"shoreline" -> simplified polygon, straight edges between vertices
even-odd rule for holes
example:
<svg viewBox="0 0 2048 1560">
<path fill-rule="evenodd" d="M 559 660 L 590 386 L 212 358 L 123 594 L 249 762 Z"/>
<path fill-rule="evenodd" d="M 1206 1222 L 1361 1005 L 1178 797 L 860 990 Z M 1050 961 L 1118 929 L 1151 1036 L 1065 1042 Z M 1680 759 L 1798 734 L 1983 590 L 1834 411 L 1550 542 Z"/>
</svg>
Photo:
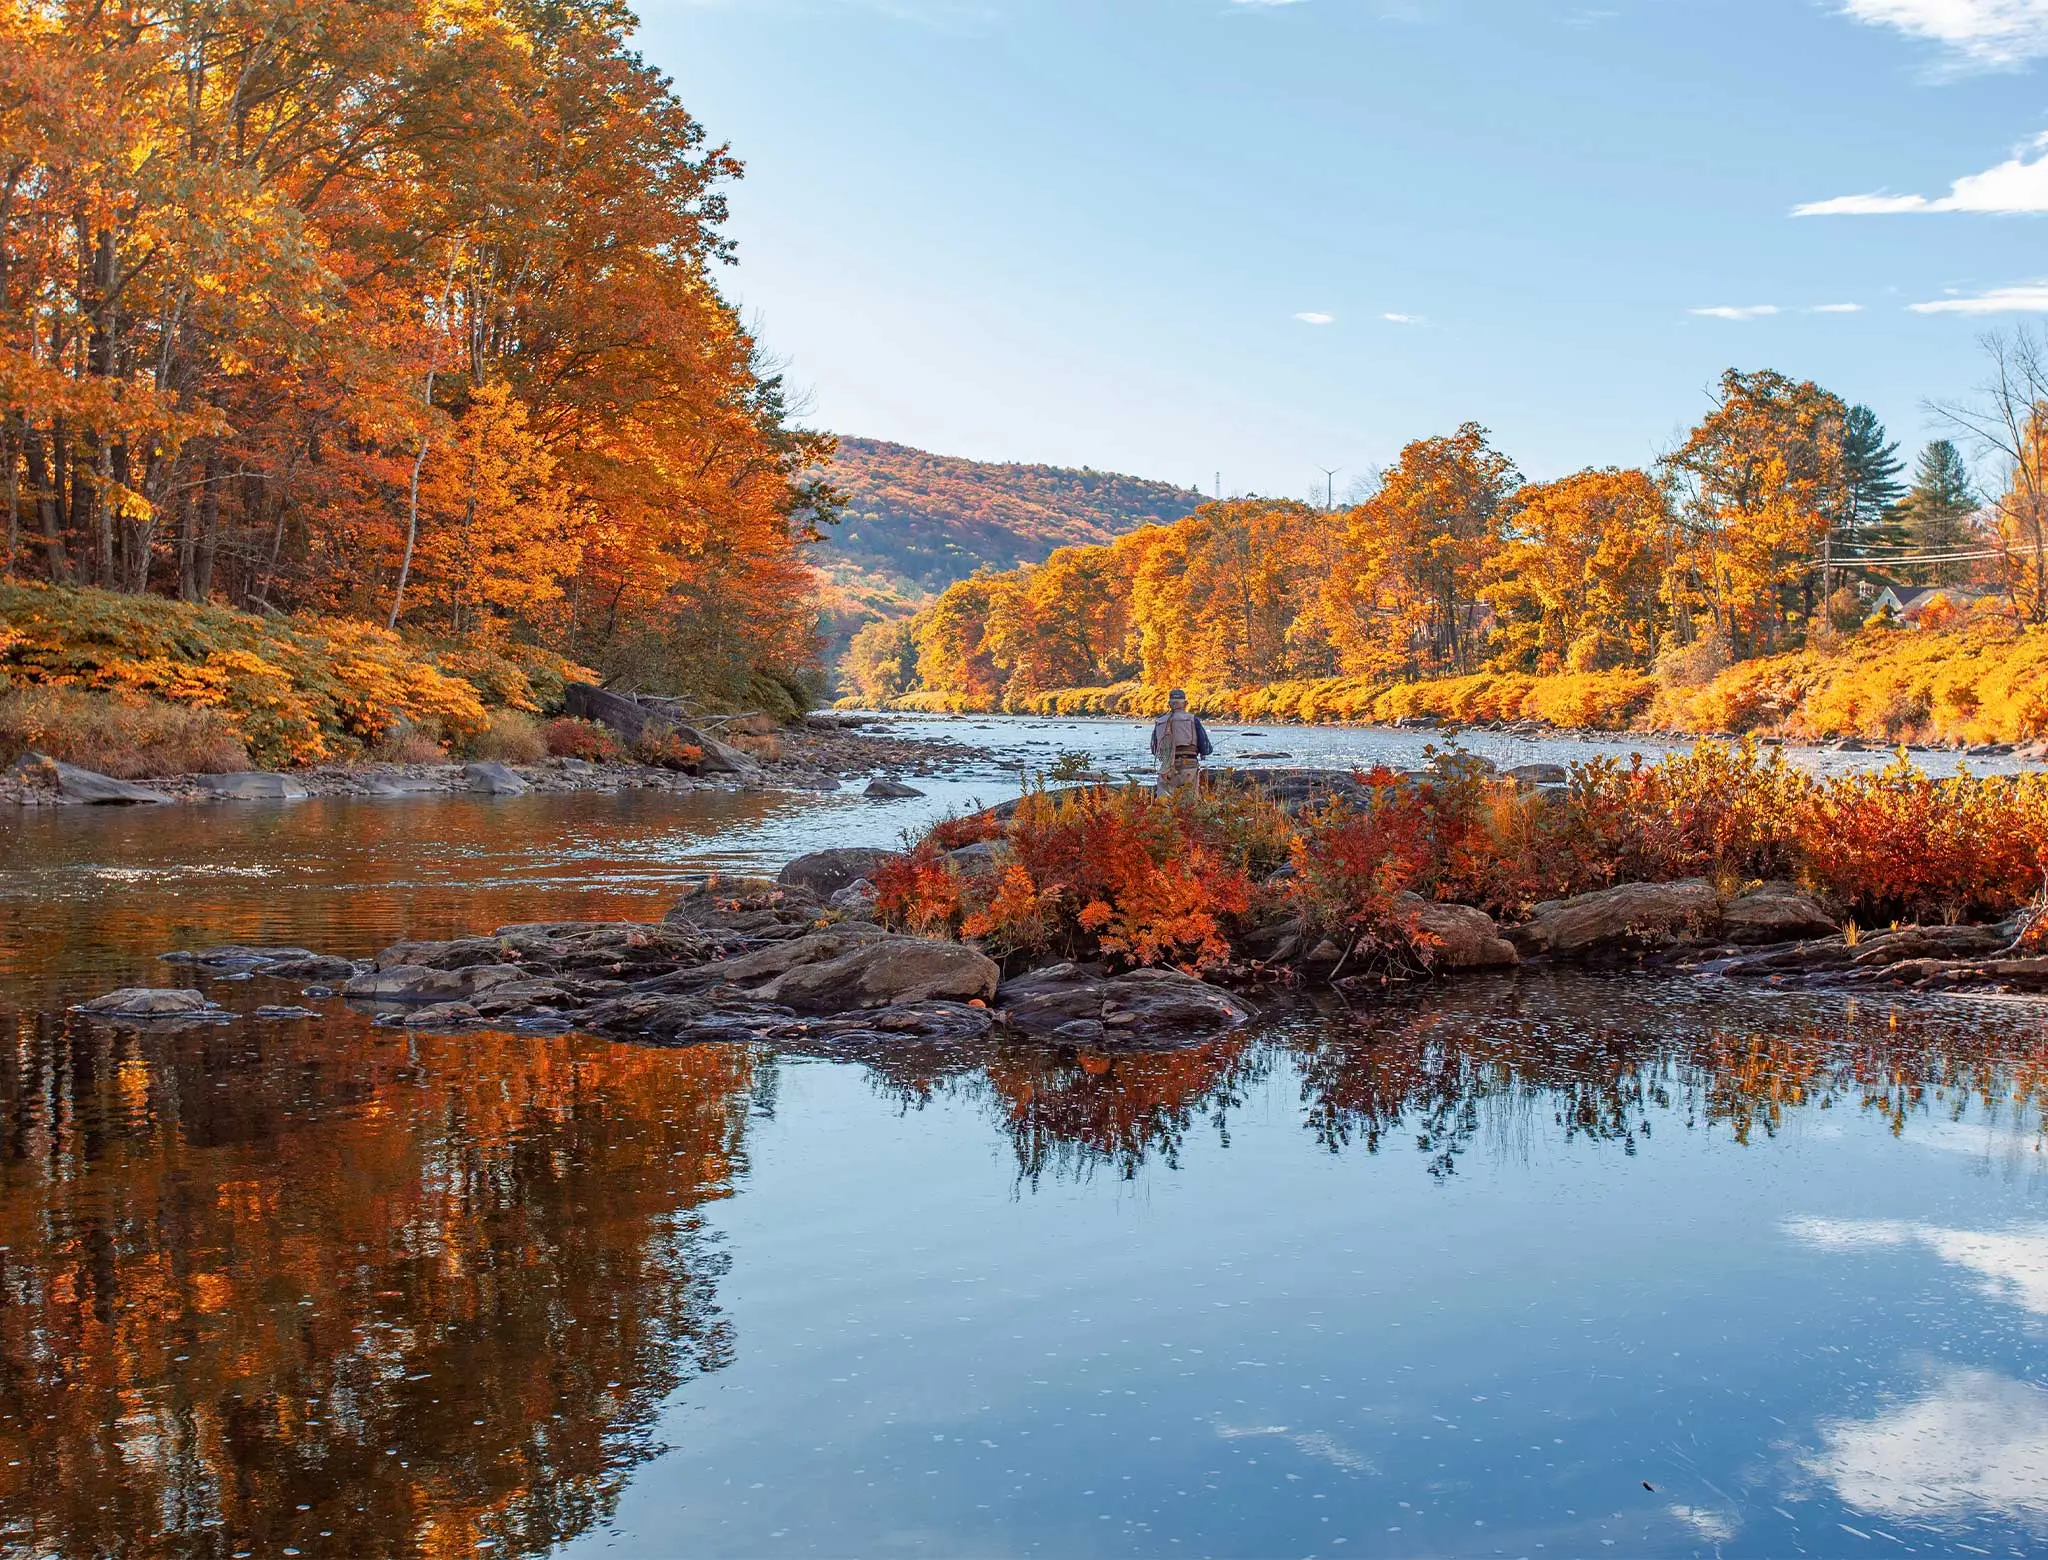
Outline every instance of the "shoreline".
<svg viewBox="0 0 2048 1560">
<path fill-rule="evenodd" d="M 562 757 L 522 764 L 490 759 L 457 759 L 425 764 L 362 762 L 324 764 L 296 770 L 245 772 L 297 788 L 268 795 L 236 797 L 211 788 L 221 777 L 190 773 L 124 782 L 174 803 L 213 805 L 237 801 L 290 801 L 333 798 L 396 799 L 408 796 L 616 793 L 629 790 L 684 795 L 712 792 L 812 792 L 829 795 L 860 779 L 933 778 L 952 766 L 994 759 L 992 750 L 949 738 L 863 732 L 836 720 L 777 732 L 782 754 L 741 773 L 698 775 L 630 762 L 601 763 Z M 19 761 L 0 774 L 0 806 L 12 804 L 29 810 L 97 805 L 51 788 Z M 475 782 L 471 770 L 481 764 L 504 769 L 519 787 L 497 790 Z"/>
</svg>

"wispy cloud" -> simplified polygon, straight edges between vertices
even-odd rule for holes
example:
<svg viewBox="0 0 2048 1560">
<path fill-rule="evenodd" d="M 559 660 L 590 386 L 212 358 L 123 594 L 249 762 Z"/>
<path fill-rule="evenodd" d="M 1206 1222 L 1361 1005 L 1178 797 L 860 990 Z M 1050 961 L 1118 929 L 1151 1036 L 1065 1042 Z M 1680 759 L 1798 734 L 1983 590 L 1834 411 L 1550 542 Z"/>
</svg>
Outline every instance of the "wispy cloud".
<svg viewBox="0 0 2048 1560">
<path fill-rule="evenodd" d="M 1732 321 L 1745 321 L 1775 315 L 1781 312 L 1779 306 L 1770 304 L 1760 305 L 1695 307 L 1688 310 L 1691 315 Z"/>
<path fill-rule="evenodd" d="M 1423 316 L 1409 313 L 1397 312 L 1385 312 L 1380 316 L 1384 321 L 1401 325 L 1422 325 L 1426 322 Z"/>
<path fill-rule="evenodd" d="M 2048 313 L 2048 280 L 1994 288 L 1977 294 L 1963 294 L 1907 305 L 1911 312 L 1925 314 L 1987 315 L 2009 313 Z"/>
<path fill-rule="evenodd" d="M 1850 314 L 1863 312 L 1863 305 L 1851 302 L 1822 304 L 1812 306 L 1807 312 L 1819 314 Z"/>
<path fill-rule="evenodd" d="M 1961 212 L 1991 214 L 2048 213 L 2048 133 L 2023 144 L 2008 160 L 1979 173 L 1965 175 L 1953 181 L 1949 194 L 1937 197 L 1879 192 L 1846 195 L 1794 206 L 1791 214 L 1796 217 Z"/>
<path fill-rule="evenodd" d="M 1823 1250 L 1848 1250 L 1919 1245 L 1977 1277 L 1980 1292 L 1993 1299 L 2011 1303 L 2037 1315 L 2048 1316 L 2048 1225 L 1984 1231 L 1906 1221 L 1793 1218 L 1781 1226 L 1789 1237 Z"/>
<path fill-rule="evenodd" d="M 1892 27 L 1908 35 L 1943 45 L 1961 63 L 2007 69 L 2048 54 L 2048 0 L 1844 0 L 1841 13 L 1866 24 Z"/>
<path fill-rule="evenodd" d="M 1334 322 L 1335 316 L 1329 313 L 1314 311 L 1305 311 L 1294 314 L 1293 318 L 1300 322 L 1314 326 L 1325 326 Z"/>
</svg>

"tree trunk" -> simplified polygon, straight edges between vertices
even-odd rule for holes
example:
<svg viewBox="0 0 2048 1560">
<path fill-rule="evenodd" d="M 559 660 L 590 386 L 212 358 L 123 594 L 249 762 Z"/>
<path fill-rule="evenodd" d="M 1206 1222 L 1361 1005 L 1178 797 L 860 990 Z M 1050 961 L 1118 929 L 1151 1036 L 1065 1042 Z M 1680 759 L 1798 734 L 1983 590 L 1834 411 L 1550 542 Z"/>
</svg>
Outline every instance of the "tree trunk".
<svg viewBox="0 0 2048 1560">
<path fill-rule="evenodd" d="M 23 449 L 31 492 L 34 496 L 51 582 L 68 585 L 73 577 L 63 538 L 62 493 L 63 440 L 60 420 L 52 432 L 52 452 L 57 469 L 53 473 L 50 458 L 46 458 L 41 434 L 24 428 Z"/>
<path fill-rule="evenodd" d="M 218 533 L 220 503 L 219 492 L 220 458 L 217 449 L 210 447 L 205 461 L 204 480 L 200 508 L 200 533 L 195 583 L 195 600 L 204 601 L 211 598 Z"/>
</svg>

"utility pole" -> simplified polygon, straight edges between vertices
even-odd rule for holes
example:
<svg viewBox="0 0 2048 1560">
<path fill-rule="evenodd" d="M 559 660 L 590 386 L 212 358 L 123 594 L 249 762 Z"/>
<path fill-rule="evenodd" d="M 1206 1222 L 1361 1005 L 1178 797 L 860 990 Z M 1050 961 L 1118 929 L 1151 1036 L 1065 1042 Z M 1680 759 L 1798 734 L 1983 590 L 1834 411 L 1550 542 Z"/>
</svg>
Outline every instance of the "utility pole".
<svg viewBox="0 0 2048 1560">
<path fill-rule="evenodd" d="M 1345 468 L 1339 467 L 1337 468 L 1317 468 L 1326 474 L 1326 513 L 1334 510 L 1333 493 L 1334 471 Z"/>
</svg>

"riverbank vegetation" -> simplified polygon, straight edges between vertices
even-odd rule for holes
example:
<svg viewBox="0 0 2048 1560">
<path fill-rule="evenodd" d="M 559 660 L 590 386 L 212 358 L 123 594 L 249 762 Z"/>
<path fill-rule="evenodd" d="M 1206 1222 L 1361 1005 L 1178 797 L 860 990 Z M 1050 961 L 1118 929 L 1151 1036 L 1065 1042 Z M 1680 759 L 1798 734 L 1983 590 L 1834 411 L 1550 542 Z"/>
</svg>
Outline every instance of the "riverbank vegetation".
<svg viewBox="0 0 2048 1560">
<path fill-rule="evenodd" d="M 1370 493 L 1346 510 L 1264 499 L 1225 501 L 1101 545 L 1060 549 L 1042 565 L 964 579 L 911 619 L 864 629 L 845 665 L 858 698 L 908 708 L 1074 714 L 1152 713 L 1170 686 L 1189 687 L 1201 709 L 1242 719 L 1536 721 L 1565 726 L 2008 740 L 2048 731 L 2048 704 L 2030 691 L 2048 657 L 2048 378 L 2033 336 L 2000 343 L 2007 396 L 1955 414 L 1996 452 L 2000 416 L 2011 426 L 1997 494 L 1980 501 L 1956 444 L 1938 439 L 1923 452 L 1911 484 L 1875 416 L 1816 385 L 1768 372 L 1726 374 L 1710 414 L 1653 471 L 1604 469 L 1530 483 L 1476 424 L 1408 445 Z"/>
<path fill-rule="evenodd" d="M 1409 947 L 1396 902 L 1402 894 L 1477 907 L 1504 919 L 1520 919 L 1534 904 L 1623 883 L 1705 878 L 1727 895 L 1759 881 L 1794 881 L 1866 927 L 1904 918 L 1945 921 L 2002 916 L 2037 899 L 2048 882 L 2048 775 L 1933 778 L 1902 760 L 1878 771 L 1818 778 L 1753 743 L 1706 743 L 1656 764 L 1600 759 L 1571 766 L 1564 789 L 1532 789 L 1457 750 L 1439 754 L 1419 776 L 1378 768 L 1358 776 L 1357 790 L 1293 812 L 1257 791 L 1223 781 L 1190 796 L 1104 786 L 1028 794 L 1007 818 L 987 813 L 946 823 L 878 875 L 882 915 L 910 931 L 982 939 L 994 954 L 1013 959 L 1085 958 L 1208 969 L 1230 963 L 1245 928 L 1287 916 L 1346 947 Z M 980 841 L 996 847 L 968 865 L 949 853 Z"/>
<path fill-rule="evenodd" d="M 375 0 L 340 11 L 262 0 L 237 8 L 149 5 L 116 10 L 59 2 L 0 10 L 0 514 L 5 576 L 83 593 L 48 618 L 113 617 L 105 597 L 171 597 L 194 608 L 171 635 L 202 633 L 191 659 L 166 654 L 163 621 L 134 613 L 98 665 L 56 670 L 34 644 L 9 667 L 219 709 L 262 761 L 302 761 L 381 734 L 390 714 L 440 719 L 452 734 L 484 721 L 473 673 L 543 652 L 651 690 L 686 691 L 742 707 L 764 674 L 789 684 L 814 663 L 816 610 L 802 549 L 835 505 L 817 474 L 832 441 L 793 426 L 781 381 L 718 288 L 726 188 L 741 170 L 630 46 L 633 17 L 610 3 L 449 7 Z M 220 616 L 229 607 L 277 625 L 259 635 Z"/>
</svg>

